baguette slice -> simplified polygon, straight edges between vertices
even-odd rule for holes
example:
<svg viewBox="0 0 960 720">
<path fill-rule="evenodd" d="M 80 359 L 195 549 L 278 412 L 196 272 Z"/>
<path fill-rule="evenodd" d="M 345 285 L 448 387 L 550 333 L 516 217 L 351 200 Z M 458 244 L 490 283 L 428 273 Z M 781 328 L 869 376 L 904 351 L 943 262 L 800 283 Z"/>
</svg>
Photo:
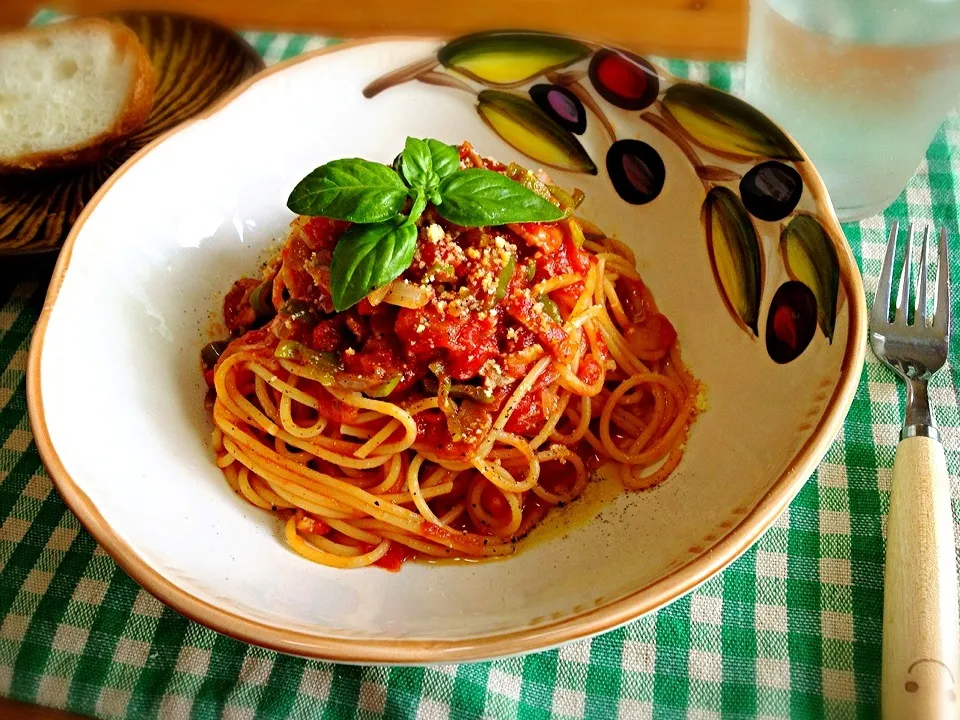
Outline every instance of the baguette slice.
<svg viewBox="0 0 960 720">
<path fill-rule="evenodd" d="M 62 167 L 92 162 L 102 157 L 112 146 L 132 133 L 147 119 L 153 102 L 155 79 L 149 56 L 133 30 L 120 23 L 98 18 L 86 18 L 0 35 L 0 172 L 17 172 L 39 168 Z"/>
</svg>

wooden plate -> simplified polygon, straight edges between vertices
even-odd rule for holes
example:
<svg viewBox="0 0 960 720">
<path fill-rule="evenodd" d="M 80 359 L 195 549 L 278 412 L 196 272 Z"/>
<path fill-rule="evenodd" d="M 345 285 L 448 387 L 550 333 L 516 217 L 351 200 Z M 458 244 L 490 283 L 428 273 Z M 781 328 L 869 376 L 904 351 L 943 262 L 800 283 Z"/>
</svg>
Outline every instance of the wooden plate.
<svg viewBox="0 0 960 720">
<path fill-rule="evenodd" d="M 155 100 L 150 116 L 138 132 L 95 165 L 72 170 L 0 177 L 0 254 L 22 254 L 55 251 L 59 249 L 84 206 L 111 174 L 131 156 L 162 133 L 208 107 L 226 92 L 264 67 L 263 61 L 251 46 L 234 32 L 206 20 L 175 14 L 130 12 L 110 16 L 125 23 L 135 31 L 149 52 L 157 78 Z"/>
</svg>

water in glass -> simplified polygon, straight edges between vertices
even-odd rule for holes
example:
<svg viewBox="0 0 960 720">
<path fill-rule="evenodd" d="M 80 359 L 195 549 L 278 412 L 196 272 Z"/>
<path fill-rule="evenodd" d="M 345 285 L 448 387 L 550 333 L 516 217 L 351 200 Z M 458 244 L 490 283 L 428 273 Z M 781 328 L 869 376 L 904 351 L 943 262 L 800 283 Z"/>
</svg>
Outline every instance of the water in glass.
<svg viewBox="0 0 960 720">
<path fill-rule="evenodd" d="M 929 144 L 960 94 L 960 0 L 752 0 L 746 76 L 746 98 L 784 127 L 806 151 L 822 175 L 841 220 L 861 219 L 883 210 L 899 195 L 920 163 Z"/>
</svg>

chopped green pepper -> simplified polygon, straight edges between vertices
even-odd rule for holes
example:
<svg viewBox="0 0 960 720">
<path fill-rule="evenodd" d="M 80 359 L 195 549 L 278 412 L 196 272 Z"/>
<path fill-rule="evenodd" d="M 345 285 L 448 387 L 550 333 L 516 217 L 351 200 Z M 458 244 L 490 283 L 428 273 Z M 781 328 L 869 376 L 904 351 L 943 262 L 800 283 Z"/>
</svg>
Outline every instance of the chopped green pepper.
<svg viewBox="0 0 960 720">
<path fill-rule="evenodd" d="M 576 189 L 570 194 L 564 189 L 558 186 L 550 185 L 548 189 L 552 197 L 564 213 L 564 217 L 569 217 L 578 208 L 586 196 L 581 189 Z"/>
<path fill-rule="evenodd" d="M 336 371 L 340 368 L 335 354 L 327 352 L 318 352 L 298 342 L 290 340 L 284 340 L 279 343 L 274 353 L 276 357 L 297 362 L 308 365 L 317 370 L 321 384 L 329 386 L 334 384 Z"/>
<path fill-rule="evenodd" d="M 547 185 L 538 179 L 531 171 L 516 163 L 511 163 L 507 169 L 507 176 L 511 179 L 532 191 L 544 199 L 553 201 L 553 198 Z"/>
<path fill-rule="evenodd" d="M 499 302 L 506 296 L 509 284 L 514 272 L 516 265 L 516 256 L 512 253 L 509 259 L 500 272 L 498 279 L 497 287 L 494 298 L 495 302 Z"/>
<path fill-rule="evenodd" d="M 546 295 L 540 295 L 537 299 L 543 306 L 543 312 L 559 324 L 561 321 L 561 317 L 556 303 Z"/>
<path fill-rule="evenodd" d="M 451 279 L 455 277 L 455 269 L 452 265 L 445 263 L 439 263 L 434 263 L 425 275 L 432 276 L 436 279 L 440 278 L 443 279 Z"/>
<path fill-rule="evenodd" d="M 393 377 L 381 384 L 367 391 L 366 393 L 369 397 L 380 398 L 385 397 L 395 390 L 401 379 L 401 375 L 396 373 Z"/>
<path fill-rule="evenodd" d="M 526 268 L 526 279 L 528 283 L 533 281 L 537 271 L 536 263 L 533 259 L 529 259 L 527 263 Z"/>
<path fill-rule="evenodd" d="M 585 195 L 581 189 L 574 189 L 571 194 L 557 185 L 549 185 L 543 182 L 531 171 L 516 163 L 512 163 L 508 166 L 506 174 L 509 178 L 529 189 L 541 197 L 557 205 L 564 213 L 564 218 L 569 217 L 583 202 Z"/>
<path fill-rule="evenodd" d="M 581 248 L 585 241 L 585 236 L 581 227 L 576 218 L 571 217 L 567 221 L 568 227 L 570 231 L 574 244 L 577 248 Z"/>
</svg>

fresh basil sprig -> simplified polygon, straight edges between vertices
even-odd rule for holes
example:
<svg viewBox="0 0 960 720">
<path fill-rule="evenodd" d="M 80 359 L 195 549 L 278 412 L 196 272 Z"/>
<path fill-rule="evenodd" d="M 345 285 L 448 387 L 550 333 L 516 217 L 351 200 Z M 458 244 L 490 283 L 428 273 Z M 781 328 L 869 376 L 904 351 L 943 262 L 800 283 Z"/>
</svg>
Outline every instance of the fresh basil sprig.
<svg viewBox="0 0 960 720">
<path fill-rule="evenodd" d="M 443 201 L 438 191 L 439 182 L 459 171 L 459 154 L 456 148 L 433 139 L 424 140 L 407 137 L 405 148 L 400 158 L 400 165 L 403 179 L 412 187 L 423 189 L 433 204 L 438 205 Z"/>
<path fill-rule="evenodd" d="M 356 304 L 372 290 L 394 280 L 410 266 L 415 252 L 418 231 L 416 223 L 430 201 L 444 219 L 467 228 L 518 222 L 551 222 L 564 217 L 561 209 L 508 177 L 485 169 L 460 169 L 458 148 L 433 139 L 407 138 L 404 149 L 392 167 L 357 158 L 336 160 L 317 168 L 297 184 L 287 202 L 288 208 L 300 215 L 327 217 L 356 223 L 339 240 L 334 250 L 330 271 L 331 293 L 335 310 L 342 311 Z M 408 197 L 412 200 L 408 214 L 401 214 Z"/>
</svg>

